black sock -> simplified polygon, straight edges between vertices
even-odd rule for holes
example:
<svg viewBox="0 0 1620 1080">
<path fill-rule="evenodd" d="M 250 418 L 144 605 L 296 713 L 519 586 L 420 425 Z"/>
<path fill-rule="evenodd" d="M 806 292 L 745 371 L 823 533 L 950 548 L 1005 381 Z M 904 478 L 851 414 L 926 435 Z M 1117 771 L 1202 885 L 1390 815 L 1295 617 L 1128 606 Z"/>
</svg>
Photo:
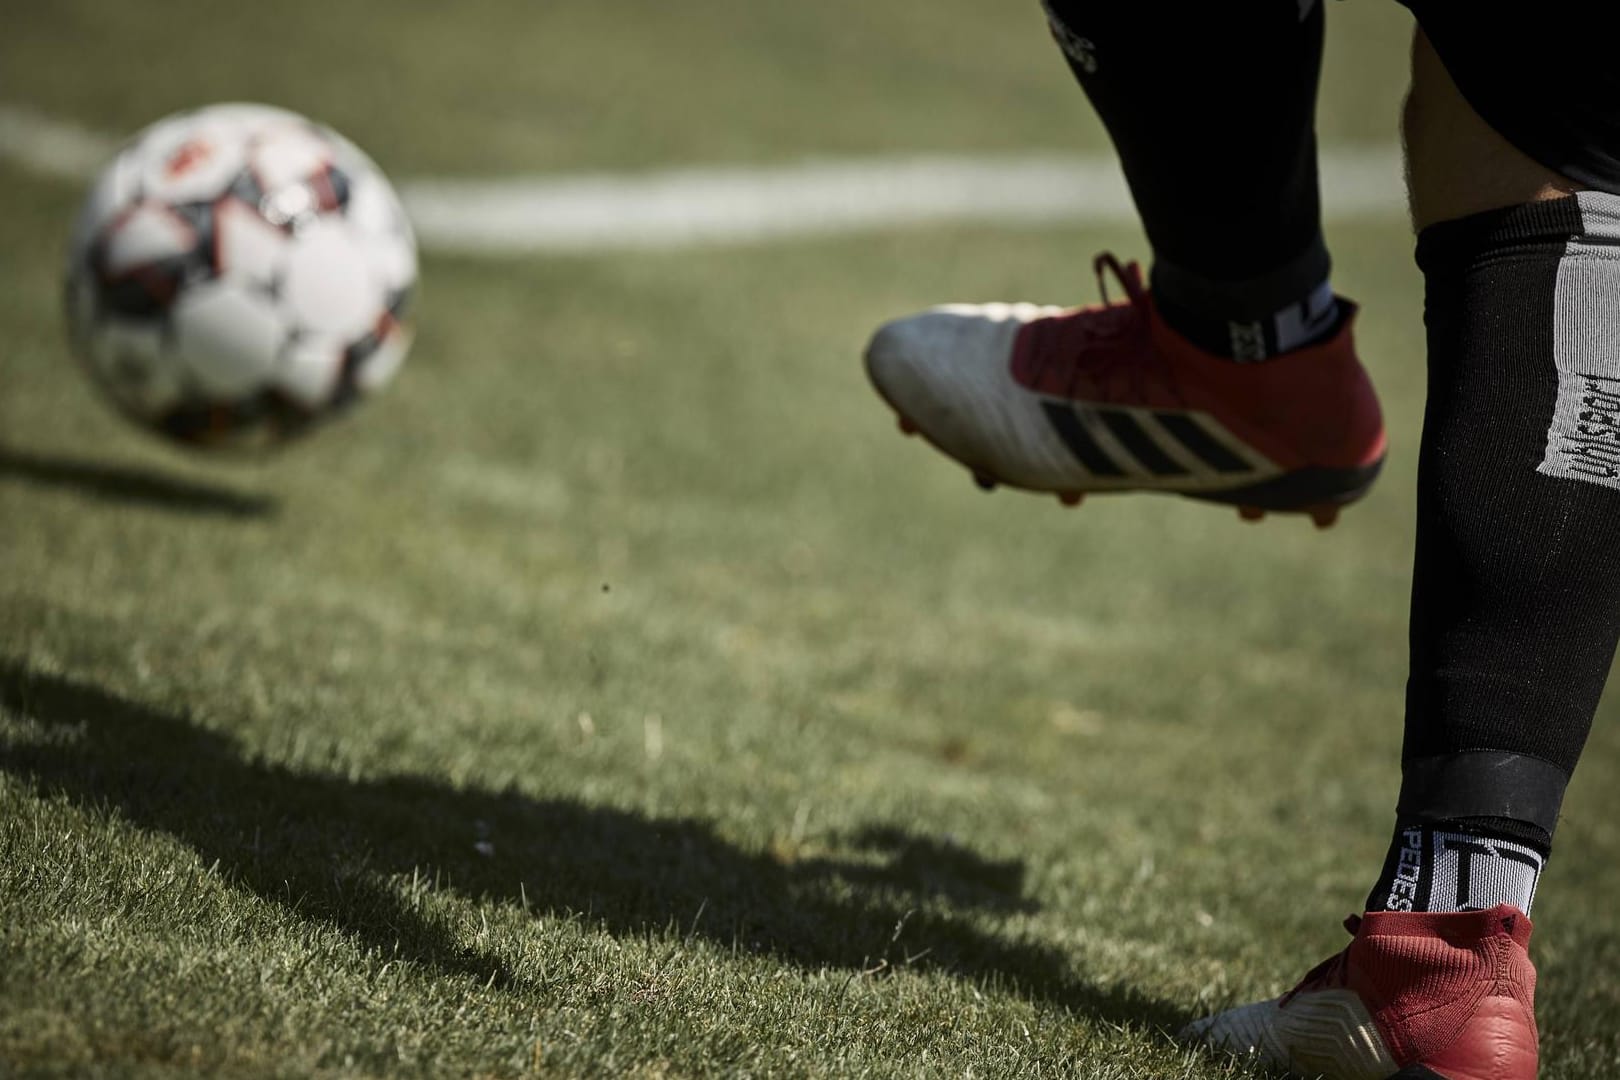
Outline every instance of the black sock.
<svg viewBox="0 0 1620 1080">
<path fill-rule="evenodd" d="M 1468 835 L 1520 845 L 1546 855 L 1566 785 L 1581 753 L 1620 633 L 1620 420 L 1620 196 L 1589 193 L 1490 212 L 1429 227 L 1419 236 L 1418 260 L 1426 279 L 1429 385 L 1421 452 L 1400 823 L 1423 829 L 1432 866 L 1434 834 Z M 1393 876 L 1387 871 L 1369 905 L 1387 905 Z M 1398 830 L 1390 857 L 1398 862 L 1408 838 Z"/>
<path fill-rule="evenodd" d="M 1205 352 L 1242 362 L 1260 361 L 1325 340 L 1340 331 L 1346 312 L 1326 278 L 1302 298 L 1293 299 L 1277 309 L 1260 311 L 1236 298 L 1245 295 L 1259 297 L 1270 295 L 1266 290 L 1230 288 L 1213 297 L 1207 283 L 1167 280 L 1163 265 L 1154 266 L 1153 293 L 1158 311 L 1168 325 Z"/>
<path fill-rule="evenodd" d="M 1507 902 L 1529 915 L 1548 852 L 1550 837 L 1539 843 L 1500 834 L 1528 832 L 1522 823 L 1487 818 L 1425 824 L 1409 822 L 1398 825 L 1380 878 L 1368 896 L 1366 910 L 1451 912 L 1483 909 Z"/>
<path fill-rule="evenodd" d="M 1285 2 L 1185 5 L 1174 10 L 1171 30 L 1159 5 L 1078 0 L 1044 0 L 1053 35 L 1112 137 L 1154 253 L 1153 292 L 1167 323 L 1210 353 L 1246 360 L 1261 359 L 1330 335 L 1342 320 L 1327 283 L 1331 267 L 1320 229 L 1314 113 L 1322 50 L 1323 4 Z"/>
</svg>

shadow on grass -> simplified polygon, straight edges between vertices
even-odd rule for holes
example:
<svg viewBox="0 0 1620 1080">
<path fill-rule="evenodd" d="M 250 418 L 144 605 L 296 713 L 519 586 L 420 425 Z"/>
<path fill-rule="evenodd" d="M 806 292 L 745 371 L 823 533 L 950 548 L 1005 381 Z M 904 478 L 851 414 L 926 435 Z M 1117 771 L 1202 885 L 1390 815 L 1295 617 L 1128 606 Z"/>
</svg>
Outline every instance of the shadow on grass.
<svg viewBox="0 0 1620 1080">
<path fill-rule="evenodd" d="M 140 504 L 172 511 L 242 518 L 267 517 L 277 510 L 277 501 L 269 496 L 239 492 L 225 487 L 171 476 L 152 470 L 138 467 L 32 454 L 0 446 L 0 479 L 15 478 L 38 485 L 70 489 L 104 501 Z"/>
<path fill-rule="evenodd" d="M 1005 939 L 927 901 L 945 896 L 951 908 L 979 912 L 1029 910 L 1020 861 L 989 861 L 963 847 L 884 826 L 839 838 L 840 857 L 794 859 L 739 849 L 698 819 L 657 818 L 569 801 L 459 788 L 419 778 L 353 780 L 244 759 L 230 738 L 84 683 L 36 673 L 0 659 L 0 705 L 46 726 L 46 738 L 21 745 L 0 744 L 0 768 L 91 809 L 110 808 L 138 826 L 178 837 L 235 885 L 308 918 L 341 928 L 365 945 L 445 971 L 510 985 L 520 983 L 501 958 L 464 945 L 412 901 L 413 888 L 384 878 L 395 874 L 470 897 L 488 897 L 550 915 L 578 915 L 618 936 L 671 930 L 808 968 L 870 973 L 913 965 L 1001 986 L 1110 1021 L 1173 1029 L 1192 1017 L 1128 988 L 1101 988 L 1087 981 L 1060 952 L 1038 944 Z"/>
</svg>

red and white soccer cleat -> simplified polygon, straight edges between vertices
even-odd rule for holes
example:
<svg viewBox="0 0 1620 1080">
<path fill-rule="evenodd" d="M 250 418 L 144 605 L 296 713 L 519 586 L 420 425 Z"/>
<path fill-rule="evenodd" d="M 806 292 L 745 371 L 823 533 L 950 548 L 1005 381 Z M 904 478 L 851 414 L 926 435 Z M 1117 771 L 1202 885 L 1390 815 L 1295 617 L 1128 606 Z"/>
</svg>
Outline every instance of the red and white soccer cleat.
<svg viewBox="0 0 1620 1080">
<path fill-rule="evenodd" d="M 873 336 L 866 352 L 866 367 L 876 389 L 899 415 L 902 431 L 921 433 L 940 450 L 968 467 L 981 487 L 1008 486 L 1057 494 L 1070 506 L 1091 492 L 1159 491 L 1234 505 L 1251 520 L 1271 511 L 1310 513 L 1320 526 L 1332 523 L 1339 507 L 1362 496 L 1379 472 L 1386 446 L 1379 404 L 1352 343 L 1353 304 L 1333 338 L 1261 362 L 1239 363 L 1206 353 L 1169 328 L 1158 315 L 1136 263 L 1124 267 L 1106 253 L 1094 262 L 1106 303 L 1077 310 L 1022 304 L 948 305 L 888 323 Z M 1104 270 L 1113 272 L 1128 294 L 1124 301 L 1107 303 Z"/>
<path fill-rule="evenodd" d="M 1292 991 L 1278 999 L 1237 1008 L 1191 1025 L 1179 1035 L 1184 1042 L 1220 1049 L 1297 1076 L 1333 1080 L 1535 1080 L 1538 1063 L 1538 1036 L 1533 1007 L 1536 974 L 1527 952 L 1532 922 L 1517 909 L 1504 904 L 1488 910 L 1443 914 L 1379 912 L 1346 921 L 1355 938 L 1345 950 L 1317 967 Z"/>
</svg>

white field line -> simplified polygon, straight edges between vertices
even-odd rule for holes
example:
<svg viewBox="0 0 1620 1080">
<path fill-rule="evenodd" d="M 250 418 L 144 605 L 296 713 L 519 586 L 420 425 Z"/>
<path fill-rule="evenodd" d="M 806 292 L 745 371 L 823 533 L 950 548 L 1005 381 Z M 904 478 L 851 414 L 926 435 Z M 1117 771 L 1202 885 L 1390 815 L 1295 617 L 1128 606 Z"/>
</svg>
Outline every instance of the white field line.
<svg viewBox="0 0 1620 1080">
<path fill-rule="evenodd" d="M 88 181 L 112 155 L 119 141 L 72 124 L 52 119 L 32 109 L 0 103 L 0 156 L 42 175 Z"/>
<path fill-rule="evenodd" d="M 900 157 L 756 167 L 693 167 L 646 172 L 495 179 L 417 178 L 397 184 L 424 248 L 474 254 L 579 253 L 758 243 L 789 237 L 863 232 L 933 224 L 1118 224 L 1135 222 L 1135 212 L 1117 164 L 1110 155 L 1040 155 Z M 118 141 L 25 108 L 0 104 L 0 156 L 44 175 L 84 181 L 113 154 Z M 1405 211 L 1399 152 L 1394 146 L 1326 148 L 1321 157 L 1324 213 L 1330 220 L 1398 220 Z"/>
</svg>

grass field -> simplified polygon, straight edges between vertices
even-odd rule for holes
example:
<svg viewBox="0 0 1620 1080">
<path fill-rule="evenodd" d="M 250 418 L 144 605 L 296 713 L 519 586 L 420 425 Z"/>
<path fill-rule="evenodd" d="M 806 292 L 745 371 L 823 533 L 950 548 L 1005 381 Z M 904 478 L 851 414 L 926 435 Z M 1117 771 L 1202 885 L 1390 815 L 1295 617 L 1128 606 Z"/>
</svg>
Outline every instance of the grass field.
<svg viewBox="0 0 1620 1080">
<path fill-rule="evenodd" d="M 0 165 L 0 1074 L 1222 1077 L 1231 1065 L 1177 1050 L 1165 1033 L 1217 1006 L 1277 992 L 1340 943 L 1383 853 L 1397 782 L 1415 457 L 1423 380 L 1418 282 L 1399 221 L 1335 229 L 1338 287 L 1366 302 L 1360 337 L 1392 422 L 1392 460 L 1380 488 L 1331 532 L 1151 498 L 1097 500 L 1078 513 L 1018 494 L 977 495 L 963 474 L 895 434 L 856 363 L 866 332 L 885 317 L 949 298 L 1089 299 L 1092 250 L 1143 251 L 1135 230 L 935 229 L 741 249 L 547 260 L 425 259 L 419 345 L 394 389 L 353 419 L 274 459 L 220 462 L 177 453 L 126 427 L 98 402 L 67 356 L 57 314 L 59 258 L 78 190 Z M 140 5 L 68 0 L 12 13 L 0 35 L 0 99 L 113 132 L 209 99 L 265 99 L 329 119 L 397 174 L 482 174 L 794 160 L 821 154 L 1096 149 L 1101 134 L 1045 38 L 1037 4 L 834 2 L 283 3 L 232 10 L 195 0 Z M 1620 716 L 1604 704 L 1536 911 L 1545 1077 L 1620 1076 Z M 1333 5 L 1323 140 L 1388 143 L 1401 82 L 1405 20 L 1394 4 Z"/>
</svg>

